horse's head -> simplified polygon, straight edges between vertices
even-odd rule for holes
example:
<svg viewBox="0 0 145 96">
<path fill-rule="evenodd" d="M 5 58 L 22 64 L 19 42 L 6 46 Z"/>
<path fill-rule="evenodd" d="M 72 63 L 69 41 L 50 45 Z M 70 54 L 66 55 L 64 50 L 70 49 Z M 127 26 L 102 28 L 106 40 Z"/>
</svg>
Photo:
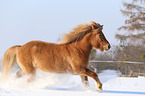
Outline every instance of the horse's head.
<svg viewBox="0 0 145 96">
<path fill-rule="evenodd" d="M 97 49 L 100 49 L 101 51 L 106 50 L 106 51 L 110 49 L 111 47 L 109 43 L 106 39 L 102 31 L 103 27 L 103 25 L 98 24 L 94 22 L 92 24 L 92 34 L 91 41 L 91 45 Z"/>
</svg>

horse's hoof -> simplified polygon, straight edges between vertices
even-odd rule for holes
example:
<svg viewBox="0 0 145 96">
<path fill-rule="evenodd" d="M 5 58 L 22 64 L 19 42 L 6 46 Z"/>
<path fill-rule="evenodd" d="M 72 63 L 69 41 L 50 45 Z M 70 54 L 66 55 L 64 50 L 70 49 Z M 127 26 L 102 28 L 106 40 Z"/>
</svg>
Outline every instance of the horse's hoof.
<svg viewBox="0 0 145 96">
<path fill-rule="evenodd" d="M 101 93 L 102 91 L 102 86 L 98 87 L 97 88 L 98 93 Z"/>
<path fill-rule="evenodd" d="M 102 93 L 102 90 L 97 90 L 98 93 Z"/>
</svg>

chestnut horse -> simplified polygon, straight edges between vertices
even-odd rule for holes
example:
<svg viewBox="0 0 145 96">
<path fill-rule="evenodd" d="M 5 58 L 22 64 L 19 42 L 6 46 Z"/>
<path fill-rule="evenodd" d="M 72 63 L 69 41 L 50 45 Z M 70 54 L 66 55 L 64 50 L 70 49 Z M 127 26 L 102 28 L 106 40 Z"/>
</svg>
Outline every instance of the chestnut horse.
<svg viewBox="0 0 145 96">
<path fill-rule="evenodd" d="M 28 77 L 28 82 L 32 81 L 34 78 L 36 74 L 36 70 L 37 68 L 41 70 L 46 72 L 57 73 L 73 73 L 81 75 L 82 81 L 83 83 L 87 85 L 88 84 L 88 80 L 87 76 L 91 77 L 92 78 L 96 81 L 98 90 L 102 90 L 102 85 L 99 79 L 97 74 L 89 69 L 88 70 L 89 58 L 90 54 L 93 47 L 97 48 L 95 49 L 100 49 L 101 51 L 110 49 L 110 45 L 108 41 L 106 39 L 102 31 L 103 27 L 103 25 L 101 25 L 92 21 L 91 20 L 91 24 L 87 24 L 81 25 L 73 29 L 73 31 L 68 34 L 67 33 L 64 37 L 64 41 L 58 44 L 51 43 L 40 41 L 31 41 L 21 46 L 19 45 L 14 46 L 8 49 L 5 53 L 3 57 L 2 66 L 2 74 L 1 78 L 5 78 L 8 76 L 13 65 L 14 65 L 16 61 L 20 67 L 20 69 L 17 73 L 17 77 L 22 77 L 25 73 Z"/>
</svg>

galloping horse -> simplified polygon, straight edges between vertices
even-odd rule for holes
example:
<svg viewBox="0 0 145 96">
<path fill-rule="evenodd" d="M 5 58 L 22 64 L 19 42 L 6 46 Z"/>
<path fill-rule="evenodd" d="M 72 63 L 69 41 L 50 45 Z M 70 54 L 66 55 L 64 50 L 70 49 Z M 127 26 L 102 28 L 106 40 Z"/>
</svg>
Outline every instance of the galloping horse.
<svg viewBox="0 0 145 96">
<path fill-rule="evenodd" d="M 23 76 L 25 73 L 28 77 L 28 82 L 32 81 L 34 78 L 36 74 L 36 70 L 37 68 L 41 70 L 46 72 L 57 73 L 73 73 L 81 75 L 82 80 L 84 84 L 88 84 L 88 80 L 87 76 L 91 77 L 92 78 L 96 81 L 98 90 L 102 90 L 102 85 L 99 79 L 97 74 L 89 69 L 88 70 L 89 58 L 90 54 L 93 47 L 97 48 L 95 49 L 100 49 L 101 51 L 110 49 L 110 45 L 108 41 L 106 39 L 102 31 L 103 27 L 103 25 L 101 25 L 92 21 L 91 20 L 91 24 L 83 24 L 79 25 L 75 28 L 70 33 L 65 35 L 64 37 L 64 41 L 58 44 L 51 43 L 40 41 L 31 41 L 21 46 L 22 45 L 17 45 L 10 48 L 6 51 L 3 57 L 2 64 L 2 74 L 1 78 L 5 78 L 9 75 L 13 65 L 17 62 L 19 64 L 20 68 L 16 75 L 19 77 Z"/>
</svg>

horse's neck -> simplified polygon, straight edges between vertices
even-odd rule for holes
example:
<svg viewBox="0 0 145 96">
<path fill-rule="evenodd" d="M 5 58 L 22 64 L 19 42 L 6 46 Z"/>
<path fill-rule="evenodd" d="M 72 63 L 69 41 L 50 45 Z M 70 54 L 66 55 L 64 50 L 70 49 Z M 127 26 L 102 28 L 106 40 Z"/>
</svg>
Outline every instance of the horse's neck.
<svg viewBox="0 0 145 96">
<path fill-rule="evenodd" d="M 84 52 L 85 55 L 89 56 L 91 52 L 92 48 L 90 41 L 90 36 L 85 36 L 83 39 L 77 42 L 74 42 L 74 44 L 77 48 L 83 52 Z"/>
</svg>

